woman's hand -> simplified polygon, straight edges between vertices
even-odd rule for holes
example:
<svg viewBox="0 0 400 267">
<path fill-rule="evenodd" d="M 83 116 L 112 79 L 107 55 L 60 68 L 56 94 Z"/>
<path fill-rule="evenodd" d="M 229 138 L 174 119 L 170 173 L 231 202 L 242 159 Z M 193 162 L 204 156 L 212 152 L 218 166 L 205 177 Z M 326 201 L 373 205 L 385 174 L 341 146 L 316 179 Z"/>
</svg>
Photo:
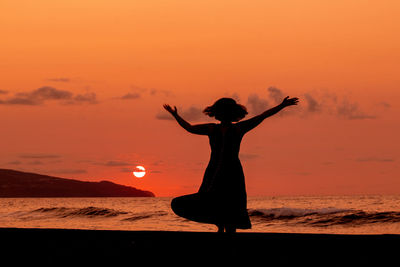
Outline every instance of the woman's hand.
<svg viewBox="0 0 400 267">
<path fill-rule="evenodd" d="M 289 98 L 289 96 L 288 96 L 286 97 L 285 97 L 281 104 L 284 108 L 285 107 L 293 105 L 297 105 L 298 101 L 298 98 L 297 97 L 293 98 Z"/>
<path fill-rule="evenodd" d="M 174 110 L 170 105 L 167 104 L 164 104 L 163 106 L 165 109 L 166 110 L 174 116 L 178 115 L 177 114 L 177 110 L 176 106 L 174 106 Z"/>
</svg>

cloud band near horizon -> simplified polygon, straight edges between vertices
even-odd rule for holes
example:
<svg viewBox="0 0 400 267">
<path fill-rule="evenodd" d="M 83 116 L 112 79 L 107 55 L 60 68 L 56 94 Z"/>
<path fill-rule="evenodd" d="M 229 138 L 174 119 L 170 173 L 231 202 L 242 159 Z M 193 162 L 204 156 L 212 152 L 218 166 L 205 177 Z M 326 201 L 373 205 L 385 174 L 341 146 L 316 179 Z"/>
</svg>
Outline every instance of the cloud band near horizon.
<svg viewBox="0 0 400 267">
<path fill-rule="evenodd" d="M 0 105 L 22 105 L 35 106 L 44 105 L 48 101 L 55 101 L 65 105 L 86 104 L 94 104 L 98 103 L 96 94 L 94 93 L 73 94 L 72 92 L 66 90 L 62 90 L 52 87 L 48 86 L 44 86 L 31 91 L 15 93 L 14 95 L 6 99 L 0 99 Z"/>
</svg>

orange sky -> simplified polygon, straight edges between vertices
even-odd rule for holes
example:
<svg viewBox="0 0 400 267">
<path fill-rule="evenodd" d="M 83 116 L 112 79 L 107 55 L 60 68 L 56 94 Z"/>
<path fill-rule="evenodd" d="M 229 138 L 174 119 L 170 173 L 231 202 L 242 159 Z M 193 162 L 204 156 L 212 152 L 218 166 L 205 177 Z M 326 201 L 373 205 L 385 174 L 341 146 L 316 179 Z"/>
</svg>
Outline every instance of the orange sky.
<svg viewBox="0 0 400 267">
<path fill-rule="evenodd" d="M 0 5 L 0 107 L 1 136 L 0 167 L 43 173 L 62 177 L 92 180 L 108 180 L 152 191 L 158 196 L 173 196 L 197 191 L 209 157 L 208 137 L 188 134 L 162 112 L 162 103 L 177 105 L 183 117 L 194 123 L 210 121 L 199 112 L 220 97 L 231 95 L 247 106 L 251 116 L 276 104 L 274 99 L 286 95 L 300 97 L 299 106 L 289 108 L 280 115 L 270 118 L 243 139 L 241 156 L 249 195 L 400 193 L 399 142 L 400 131 L 398 99 L 400 79 L 400 5 L 398 1 L 293 1 L 154 1 L 100 1 L 82 0 L 56 1 L 21 1 L 1 0 Z M 149 172 L 142 180 L 135 179 L 129 171 L 137 164 L 145 166 Z"/>
</svg>

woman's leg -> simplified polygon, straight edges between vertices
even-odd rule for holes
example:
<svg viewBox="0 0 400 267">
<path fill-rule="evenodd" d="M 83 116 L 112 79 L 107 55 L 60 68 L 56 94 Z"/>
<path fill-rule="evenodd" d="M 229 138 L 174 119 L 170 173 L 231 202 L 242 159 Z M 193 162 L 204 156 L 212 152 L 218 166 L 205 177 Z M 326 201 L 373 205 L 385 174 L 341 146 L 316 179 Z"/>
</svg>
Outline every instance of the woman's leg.
<svg viewBox="0 0 400 267">
<path fill-rule="evenodd" d="M 185 202 L 186 201 L 182 201 L 182 197 L 179 197 L 172 199 L 171 204 L 171 208 L 175 214 L 181 217 L 184 217 L 186 207 Z"/>
<path fill-rule="evenodd" d="M 185 195 L 173 199 L 171 203 L 171 207 L 175 214 L 181 217 L 194 221 L 204 223 L 216 224 L 215 213 L 212 209 L 208 200 L 202 196 L 198 194 L 193 194 L 189 195 Z"/>
</svg>

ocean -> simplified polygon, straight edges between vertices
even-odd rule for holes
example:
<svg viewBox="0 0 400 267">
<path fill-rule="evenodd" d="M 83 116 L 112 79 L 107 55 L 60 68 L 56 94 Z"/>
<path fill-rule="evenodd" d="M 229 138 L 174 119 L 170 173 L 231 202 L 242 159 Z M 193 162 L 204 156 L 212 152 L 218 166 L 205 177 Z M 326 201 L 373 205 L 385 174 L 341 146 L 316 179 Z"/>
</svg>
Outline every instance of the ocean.
<svg viewBox="0 0 400 267">
<path fill-rule="evenodd" d="M 25 228 L 53 228 L 76 229 L 109 230 L 125 230 L 190 231 L 197 231 L 214 232 L 217 228 L 213 225 L 196 223 L 176 216 L 169 207 L 172 198 L 156 197 L 154 198 L 0 198 L 0 227 Z M 238 232 L 265 232 L 298 233 L 360 234 L 400 234 L 400 195 L 359 195 L 357 196 L 310 196 L 276 197 L 248 197 L 248 210 L 252 224 L 252 229 L 246 230 L 238 230 Z"/>
</svg>

